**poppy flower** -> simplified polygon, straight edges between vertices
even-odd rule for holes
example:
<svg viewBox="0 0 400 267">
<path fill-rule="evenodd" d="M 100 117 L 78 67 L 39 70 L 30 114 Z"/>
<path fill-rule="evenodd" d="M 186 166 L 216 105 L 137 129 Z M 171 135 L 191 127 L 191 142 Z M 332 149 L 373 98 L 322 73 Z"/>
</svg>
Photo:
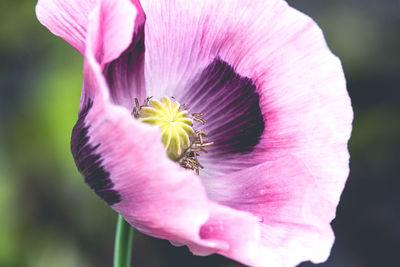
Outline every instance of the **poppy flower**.
<svg viewBox="0 0 400 267">
<path fill-rule="evenodd" d="M 292 266 L 307 260 L 317 263 L 326 261 L 335 238 L 330 223 L 335 216 L 335 211 L 349 171 L 347 143 L 351 130 L 352 110 L 340 61 L 330 51 L 319 28 L 314 21 L 281 0 L 117 0 L 39 0 L 36 10 L 39 19 L 50 31 L 66 40 L 84 56 L 83 84 L 78 120 L 72 132 L 71 148 L 77 167 L 91 188 L 134 227 L 145 234 L 169 240 L 176 245 L 186 245 L 196 255 L 220 254 L 251 266 Z"/>
</svg>

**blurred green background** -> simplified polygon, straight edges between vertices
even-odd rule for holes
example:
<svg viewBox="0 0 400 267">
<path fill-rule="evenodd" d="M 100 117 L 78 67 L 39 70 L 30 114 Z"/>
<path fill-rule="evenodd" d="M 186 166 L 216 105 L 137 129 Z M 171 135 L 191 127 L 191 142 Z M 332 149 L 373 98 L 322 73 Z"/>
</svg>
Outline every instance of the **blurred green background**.
<svg viewBox="0 0 400 267">
<path fill-rule="evenodd" d="M 82 57 L 64 41 L 54 36 L 38 23 L 34 13 L 35 1 L 27 0 L 1 0 L 0 5 L 0 223 L 0 266 L 30 266 L 111 266 L 116 214 L 91 191 L 77 171 L 70 153 L 70 133 L 76 121 L 82 77 Z M 398 252 L 400 248 L 400 182 L 398 172 L 400 149 L 400 0 L 339 0 L 331 1 L 309 0 L 288 2 L 313 17 L 324 31 L 330 48 L 342 59 L 355 112 L 354 131 L 350 142 L 351 160 L 351 173 L 333 224 L 337 238 L 330 259 L 323 266 L 349 266 L 353 267 L 394 266 L 398 260 Z M 154 239 L 135 232 L 133 266 L 205 266 L 232 267 L 241 265 L 219 256 L 194 257 L 184 248 L 175 248 L 166 241 Z M 303 267 L 312 265 L 304 262 Z"/>
</svg>

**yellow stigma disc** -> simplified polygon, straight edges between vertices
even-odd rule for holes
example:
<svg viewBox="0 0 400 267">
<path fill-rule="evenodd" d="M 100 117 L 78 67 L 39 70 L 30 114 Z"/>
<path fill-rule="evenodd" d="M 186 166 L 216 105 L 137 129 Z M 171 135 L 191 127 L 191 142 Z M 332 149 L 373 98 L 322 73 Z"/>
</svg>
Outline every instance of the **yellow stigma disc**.
<svg viewBox="0 0 400 267">
<path fill-rule="evenodd" d="M 162 141 L 165 145 L 168 156 L 173 160 L 178 160 L 180 157 L 190 145 L 190 136 L 193 135 L 194 131 L 192 127 L 193 123 L 192 119 L 188 117 L 188 112 L 185 110 L 180 110 L 180 105 L 176 100 L 172 100 L 168 97 L 164 97 L 160 100 L 154 99 L 149 99 L 147 106 L 142 106 L 138 114 L 138 119 L 143 122 L 159 126 L 162 132 Z"/>
</svg>

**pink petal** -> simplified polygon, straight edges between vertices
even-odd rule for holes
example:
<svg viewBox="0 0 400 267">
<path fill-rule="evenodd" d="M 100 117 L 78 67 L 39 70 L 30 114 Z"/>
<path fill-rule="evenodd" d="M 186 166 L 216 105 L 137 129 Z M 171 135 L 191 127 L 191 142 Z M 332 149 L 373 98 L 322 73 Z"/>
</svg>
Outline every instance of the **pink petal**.
<svg viewBox="0 0 400 267">
<path fill-rule="evenodd" d="M 109 89 L 107 93 L 111 95 L 111 101 L 115 103 L 126 107 L 131 111 L 135 97 L 141 98 L 145 95 L 144 80 L 144 51 L 143 44 L 140 48 L 140 43 L 143 43 L 143 30 L 145 17 L 139 2 L 131 0 L 135 6 L 128 0 L 119 1 L 115 2 L 110 0 L 102 0 L 92 9 L 89 18 L 85 25 L 85 46 L 89 35 L 92 40 L 90 46 L 85 48 L 93 51 L 96 59 L 101 65 L 102 71 L 106 77 Z M 84 101 L 90 93 L 87 89 L 83 94 L 82 102 Z M 37 7 L 47 6 L 39 3 Z"/>
<path fill-rule="evenodd" d="M 112 101 L 117 104 L 125 107 L 129 110 L 132 110 L 135 105 L 135 98 L 139 99 L 141 103 L 146 98 L 146 94 L 144 70 L 144 58 L 145 54 L 144 39 L 144 24 L 135 24 L 136 29 L 133 35 L 133 37 L 129 46 L 120 56 L 109 63 L 104 65 L 103 73 L 107 81 L 110 91 Z M 138 22 L 139 13 L 136 19 Z"/>
<path fill-rule="evenodd" d="M 130 0 L 120 0 L 116 1 L 112 0 L 103 0 L 100 2 L 99 17 L 99 38 L 96 43 L 97 47 L 92 48 L 95 54 L 96 59 L 103 64 L 106 64 L 120 56 L 120 55 L 130 44 L 132 40 L 134 31 L 144 23 L 144 17 L 140 8 L 133 5 Z M 142 21 L 138 20 L 142 17 Z"/>
<path fill-rule="evenodd" d="M 82 123 L 75 126 L 73 134 L 72 149 L 77 164 L 90 186 L 117 211 L 125 217 L 129 223 L 144 233 L 157 237 L 180 241 L 191 240 L 200 240 L 198 233 L 201 226 L 208 218 L 208 201 L 199 179 L 192 173 L 184 170 L 167 158 L 162 144 L 159 130 L 135 121 L 126 109 L 113 105 L 101 98 L 101 91 L 94 98 L 93 106 L 89 108 L 87 113 L 80 113 L 80 119 Z M 105 82 L 100 80 L 100 68 L 94 69 L 92 74 L 88 73 L 92 63 L 89 58 L 86 67 L 86 75 L 99 79 L 102 84 L 95 84 L 94 80 L 85 83 L 85 87 L 93 86 L 92 90 L 100 90 L 99 86 L 105 87 Z"/>
<path fill-rule="evenodd" d="M 36 7 L 36 14 L 40 22 L 50 30 L 54 34 L 63 38 L 81 53 L 83 54 L 85 49 L 85 43 L 88 20 L 89 14 L 97 4 L 98 1 L 94 0 L 39 0 Z"/>
<path fill-rule="evenodd" d="M 236 69 L 243 62 L 250 65 L 257 52 L 261 54 L 267 48 L 271 30 L 279 30 L 279 20 L 283 10 L 287 10 L 287 5 L 284 1 L 278 0 L 265 1 L 261 0 L 248 1 L 238 0 L 229 1 L 197 0 L 193 1 L 177 0 L 141 0 L 147 18 L 146 29 L 146 73 L 149 95 L 160 96 L 173 94 L 180 97 L 188 88 L 186 87 L 189 82 L 215 59 L 218 57 L 227 62 Z M 265 67 L 266 53 L 253 64 L 261 64 Z M 254 79 L 255 74 L 250 68 L 245 73 L 239 73 Z"/>
<path fill-rule="evenodd" d="M 48 28 L 54 34 L 63 38 L 79 51 L 80 53 L 84 54 L 88 27 L 88 17 L 93 10 L 98 7 L 102 17 L 101 34 L 101 39 L 104 41 L 98 43 L 95 54 L 102 63 L 106 63 L 118 57 L 128 46 L 131 42 L 134 30 L 135 18 L 137 19 L 136 25 L 144 24 L 144 15 L 142 10 L 138 1 L 122 0 L 117 1 L 109 0 L 46 0 L 39 0 L 36 9 L 37 16 L 40 22 Z M 140 15 L 136 16 L 137 12 Z"/>
<path fill-rule="evenodd" d="M 168 159 L 161 141 L 160 133 L 157 128 L 135 121 L 128 110 L 110 103 L 107 93 L 107 85 L 101 73 L 101 69 L 90 50 L 87 50 L 85 64 L 85 76 L 84 91 L 90 92 L 90 96 L 85 103 L 90 103 L 81 109 L 80 118 L 74 129 L 72 137 L 72 150 L 78 167 L 91 187 L 116 210 L 120 213 L 135 227 L 143 232 L 157 237 L 180 241 L 188 239 L 201 241 L 198 234 L 201 226 L 209 217 L 208 202 L 204 189 L 198 177 Z"/>
<path fill-rule="evenodd" d="M 238 172 L 219 177 L 203 179 L 210 199 L 227 206 L 240 210 L 248 211 L 259 218 L 261 229 L 261 243 L 258 258 L 259 266 L 294 266 L 302 261 L 309 260 L 316 262 L 321 262 L 327 259 L 334 240 L 333 234 L 329 224 L 335 213 L 336 206 L 331 204 L 330 195 L 325 195 L 321 192 L 337 189 L 330 184 L 321 184 L 306 166 L 302 164 L 302 160 L 289 155 L 285 155 L 274 161 L 266 162 L 260 165 Z"/>
<path fill-rule="evenodd" d="M 86 181 L 96 192 L 102 198 L 127 219 L 129 223 L 142 232 L 156 237 L 168 239 L 175 244 L 188 245 L 194 253 L 203 255 L 217 252 L 246 263 L 254 263 L 259 245 L 260 231 L 256 217 L 249 213 L 210 203 L 200 179 L 190 171 L 185 170 L 175 163 L 169 160 L 162 145 L 159 129 L 136 121 L 126 109 L 111 103 L 108 89 L 100 65 L 91 49 L 87 49 L 85 57 L 85 72 L 80 117 L 73 131 L 71 147 L 78 168 L 84 175 Z M 95 47 L 99 32 L 95 24 L 100 21 L 93 16 L 100 13 L 94 10 L 89 28 L 88 48 Z"/>
<path fill-rule="evenodd" d="M 221 110 L 214 118 L 209 118 L 205 128 L 216 136 L 223 131 L 229 132 L 229 127 L 223 127 L 217 122 L 230 120 L 234 111 L 227 105 L 237 100 L 232 100 L 229 92 L 214 94 L 207 92 L 203 95 L 198 95 L 193 81 L 199 80 L 203 71 L 218 58 L 227 63 L 234 69 L 236 74 L 253 82 L 260 97 L 260 110 L 264 117 L 265 127 L 260 143 L 254 147 L 253 152 L 244 157 L 242 153 L 234 153 L 227 157 L 212 153 L 203 156 L 202 162 L 205 167 L 204 176 L 212 176 L 212 173 L 227 173 L 237 170 L 237 166 L 244 168 L 261 163 L 269 158 L 277 158 L 280 154 L 288 152 L 304 155 L 309 166 L 315 166 L 325 181 L 337 183 L 337 190 L 331 194 L 335 195 L 333 203 L 337 203 L 345 178 L 338 170 L 345 168 L 348 160 L 346 144 L 350 134 L 352 117 L 351 107 L 340 62 L 330 51 L 318 26 L 307 16 L 287 6 L 286 2 L 278 0 L 264 1 L 185 1 L 181 0 L 167 1 L 143 0 L 142 4 L 147 17 L 146 30 L 146 86 L 148 95 L 159 97 L 165 95 L 172 95 L 182 102 L 189 105 L 194 112 L 205 111 L 205 117 L 216 109 Z M 247 128 L 245 120 L 250 117 L 243 110 L 241 120 L 236 121 L 231 125 Z M 338 157 L 332 163 L 322 160 L 333 152 Z M 257 124 L 257 116 L 253 116 L 247 124 Z M 200 99 L 197 104 L 192 105 L 193 100 L 190 95 Z M 219 98 L 227 104 L 214 103 Z"/>
<path fill-rule="evenodd" d="M 252 212 L 264 218 L 263 235 L 265 255 L 259 259 L 270 258 L 270 262 L 284 266 L 291 266 L 307 259 L 320 262 L 326 259 L 333 241 L 333 237 L 329 223 L 334 217 L 337 204 L 348 174 L 348 159 L 347 142 L 351 132 L 352 111 L 340 62 L 330 51 L 319 28 L 310 18 L 291 8 L 283 1 L 157 1 L 147 0 L 142 3 L 147 16 L 146 33 L 146 83 L 149 95 L 173 95 L 179 99 L 182 95 L 192 109 L 201 108 L 205 113 L 220 109 L 218 121 L 230 120 L 233 110 L 227 105 L 215 104 L 218 97 L 224 98 L 223 94 L 213 94 L 205 90 L 206 95 L 196 95 L 196 86 L 192 86 L 210 64 L 218 58 L 232 66 L 236 73 L 251 80 L 256 86 L 260 99 L 260 109 L 264 118 L 265 126 L 259 142 L 250 154 L 236 153 L 236 157 L 218 157 L 217 151 L 211 151 L 205 158 L 204 166 L 208 172 L 205 179 L 207 191 L 216 201 L 220 193 L 233 201 L 231 207 Z M 254 200 L 254 192 L 273 191 L 266 195 L 275 205 L 262 205 L 269 200 L 264 197 Z M 218 128 L 218 123 L 209 120 L 210 132 L 229 131 L 226 127 Z M 193 108 L 187 93 L 202 99 Z M 232 173 L 224 178 L 212 177 L 212 173 Z M 229 91 L 225 90 L 226 103 L 231 103 Z M 242 116 L 243 121 L 234 122 L 242 128 L 247 116 Z M 219 190 L 214 189 L 221 180 L 226 183 Z M 235 164 L 244 170 L 235 174 Z M 231 188 L 236 188 L 237 194 L 232 195 Z M 252 174 L 261 180 L 251 179 Z M 245 168 L 254 165 L 253 170 Z M 309 196 L 314 190 L 315 196 Z"/>
<path fill-rule="evenodd" d="M 102 198 L 124 217 L 131 224 L 140 231 L 156 237 L 168 239 L 177 244 L 186 244 L 199 251 L 215 252 L 222 249 L 226 250 L 229 246 L 224 240 L 202 239 L 199 234 L 201 228 L 206 221 L 210 220 L 209 202 L 199 178 L 193 172 L 185 170 L 175 163 L 168 159 L 161 141 L 160 129 L 141 123 L 135 120 L 127 109 L 111 103 L 106 81 L 103 76 L 100 63 L 96 60 L 94 53 L 90 48 L 95 46 L 99 32 L 96 28 L 96 24 L 99 20 L 95 17 L 99 10 L 95 10 L 90 18 L 88 41 L 88 48 L 85 53 L 84 84 L 79 119 L 73 130 L 71 145 L 72 152 L 79 170 L 85 176 L 85 180 L 95 191 Z M 232 210 L 240 215 L 244 213 Z"/>
<path fill-rule="evenodd" d="M 229 245 L 226 249 L 218 251 L 213 251 L 248 265 L 256 266 L 258 262 L 258 256 L 260 245 L 260 228 L 258 224 L 258 218 L 249 213 L 240 211 L 221 205 L 211 203 L 211 218 L 201 227 L 200 234 L 202 239 L 218 242 L 224 241 Z M 198 254 L 196 248 L 190 247 L 191 251 L 196 254 Z"/>
</svg>

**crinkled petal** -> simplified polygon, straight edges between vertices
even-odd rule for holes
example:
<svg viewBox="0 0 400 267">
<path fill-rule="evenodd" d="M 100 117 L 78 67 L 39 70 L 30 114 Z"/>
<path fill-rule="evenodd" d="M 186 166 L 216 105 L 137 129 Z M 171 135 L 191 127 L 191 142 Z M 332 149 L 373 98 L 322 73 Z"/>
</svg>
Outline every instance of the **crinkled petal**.
<svg viewBox="0 0 400 267">
<path fill-rule="evenodd" d="M 276 240 L 275 236 L 288 237 L 287 242 L 276 260 L 286 266 L 310 259 L 316 262 L 323 261 L 328 255 L 333 239 L 329 224 L 334 217 L 337 204 L 348 174 L 348 155 L 347 144 L 351 130 L 352 110 L 340 61 L 330 51 L 318 26 L 307 16 L 291 8 L 283 0 L 262 1 L 162 1 L 144 0 L 142 4 L 147 16 L 146 33 L 146 71 L 148 78 L 146 84 L 150 95 L 172 95 L 189 105 L 194 112 L 213 113 L 204 128 L 215 135 L 223 133 L 228 135 L 238 127 L 246 128 L 260 118 L 246 113 L 247 105 L 237 105 L 244 110 L 242 120 L 234 120 L 236 111 L 231 103 L 240 103 L 244 95 L 233 95 L 234 87 L 229 87 L 238 76 L 251 82 L 259 96 L 259 109 L 263 117 L 264 127 L 259 139 L 251 151 L 234 153 L 225 158 L 218 150 L 203 155 L 205 168 L 217 174 L 226 173 L 230 180 L 225 189 L 229 193 L 229 186 L 235 187 L 251 201 L 252 195 L 246 193 L 246 187 L 264 191 L 269 184 L 256 183 L 253 179 L 234 180 L 238 176 L 249 177 L 247 167 L 260 168 L 273 162 L 282 168 L 296 170 L 307 179 L 313 180 L 310 186 L 287 187 L 291 194 L 302 194 L 311 187 L 321 196 L 320 206 L 314 206 L 314 199 L 298 198 L 298 204 L 308 212 L 310 205 L 325 216 L 309 227 L 308 221 L 304 222 L 305 227 L 297 232 L 296 222 L 275 225 L 271 232 L 263 230 L 263 240 Z M 211 87 L 218 84 L 226 89 L 212 90 L 196 82 L 217 59 L 225 63 L 236 73 L 227 81 L 217 74 L 206 80 Z M 218 183 L 219 177 L 212 177 L 208 173 L 207 192 L 211 190 L 213 183 Z M 297 218 L 294 202 L 287 202 L 292 206 L 286 215 Z M 275 168 L 277 178 L 287 182 L 291 181 Z M 301 256 L 296 250 L 305 244 L 307 252 Z M 246 210 L 239 202 L 246 200 L 238 197 L 235 208 Z M 242 165 L 243 172 L 235 173 L 237 165 Z M 295 255 L 285 262 L 282 255 Z M 235 122 L 228 128 L 223 125 L 230 120 Z M 215 100 L 219 98 L 226 100 L 224 106 Z M 277 183 L 271 190 L 283 190 Z M 234 147 L 237 143 L 220 139 Z M 255 202 L 253 209 L 263 205 Z M 264 215 L 265 209 L 260 209 L 260 216 Z M 221 110 L 216 116 L 213 110 Z M 322 240 L 322 246 L 315 240 Z M 311 236 L 307 241 L 304 236 Z M 269 212 L 280 212 L 276 209 Z M 240 130 L 235 135 L 241 135 Z M 226 149 L 226 145 L 219 148 Z"/>
<path fill-rule="evenodd" d="M 95 55 L 101 63 L 106 63 L 116 58 L 128 47 L 131 42 L 134 30 L 135 18 L 144 22 L 144 15 L 142 10 L 138 1 L 122 0 L 117 1 L 109 0 L 39 0 L 36 9 L 37 16 L 40 22 L 44 25 L 54 34 L 61 37 L 67 41 L 81 53 L 84 54 L 86 46 L 86 40 L 88 28 L 88 19 L 89 15 L 96 7 L 100 7 L 99 11 L 102 17 L 101 36 L 99 36 L 103 41 L 97 43 Z M 139 12 L 138 16 L 135 15 Z"/>
<path fill-rule="evenodd" d="M 329 224 L 335 213 L 335 207 L 330 204 L 329 196 L 323 195 L 322 191 L 332 189 L 330 184 L 320 184 L 307 167 L 301 163 L 301 160 L 289 155 L 285 155 L 275 161 L 267 162 L 242 171 L 215 178 L 204 178 L 203 180 L 211 200 L 235 209 L 247 211 L 258 217 L 261 230 L 261 241 L 256 266 L 294 266 L 302 261 L 309 260 L 320 262 L 327 260 L 334 238 L 331 228 Z"/>
<path fill-rule="evenodd" d="M 144 42 L 144 20 L 140 20 L 136 19 L 135 30 L 129 47 L 117 58 L 107 64 L 104 65 L 103 69 L 103 73 L 107 81 L 113 103 L 126 107 L 128 110 L 132 110 L 135 104 L 135 98 L 142 102 L 146 96 L 144 69 L 144 55 L 145 51 Z M 142 11 L 137 16 L 144 16 Z"/>
<path fill-rule="evenodd" d="M 144 14 L 139 2 L 137 1 L 124 0 L 115 2 L 111 0 L 101 0 L 90 15 L 91 19 L 88 23 L 87 28 L 89 28 L 87 35 L 87 40 L 92 40 L 87 48 L 93 53 L 95 60 L 99 63 L 104 74 L 108 85 L 107 93 L 113 103 L 130 108 L 134 102 L 134 98 L 144 94 L 144 74 L 143 69 L 144 63 L 142 57 L 145 49 L 136 47 L 143 41 L 143 27 L 145 20 Z M 82 108 L 87 100 L 91 93 L 90 88 L 83 91 L 80 108 Z"/>
<path fill-rule="evenodd" d="M 96 43 L 97 47 L 92 48 L 95 54 L 96 59 L 102 64 L 108 63 L 120 56 L 121 53 L 131 44 L 135 27 L 140 27 L 140 23 L 144 24 L 144 21 L 137 21 L 137 18 L 143 16 L 140 6 L 136 6 L 129 0 L 120 0 L 116 1 L 112 0 L 100 0 L 99 19 L 99 38 Z"/>
<path fill-rule="evenodd" d="M 260 226 L 258 225 L 259 219 L 250 213 L 236 210 L 223 205 L 212 203 L 210 205 L 211 215 L 209 220 L 201 227 L 200 233 L 201 239 L 219 242 L 224 241 L 228 246 L 225 250 L 213 251 L 248 265 L 256 266 L 258 262 L 258 256 L 260 245 Z M 193 253 L 199 254 L 195 247 L 190 247 Z"/>
<path fill-rule="evenodd" d="M 84 54 L 85 49 L 86 31 L 87 33 L 88 16 L 97 4 L 98 0 L 39 0 L 36 7 L 36 15 L 40 22 L 45 26 L 54 34 L 61 37 L 77 49 L 80 53 Z"/>
</svg>

